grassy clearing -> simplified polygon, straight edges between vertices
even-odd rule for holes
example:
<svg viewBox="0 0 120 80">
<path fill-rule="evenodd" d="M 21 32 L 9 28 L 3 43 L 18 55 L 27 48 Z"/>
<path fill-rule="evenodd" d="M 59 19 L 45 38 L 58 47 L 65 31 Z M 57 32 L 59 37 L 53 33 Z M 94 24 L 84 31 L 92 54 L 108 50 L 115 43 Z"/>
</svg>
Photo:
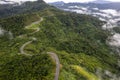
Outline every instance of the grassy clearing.
<svg viewBox="0 0 120 80">
<path fill-rule="evenodd" d="M 73 65 L 71 66 L 75 71 L 76 69 L 77 74 L 78 73 L 84 77 L 88 80 L 100 80 L 96 77 L 98 76 L 93 75 L 95 74 L 90 73 L 83 68 L 77 65 Z"/>
<path fill-rule="evenodd" d="M 42 21 L 42 17 L 41 19 L 35 22 L 34 22 L 31 24 L 25 27 L 25 29 L 37 29 L 38 28 L 41 21 Z"/>
<path fill-rule="evenodd" d="M 39 24 L 40 23 L 36 24 L 32 24 L 28 26 L 25 27 L 25 29 L 34 29 L 38 28 Z"/>
</svg>

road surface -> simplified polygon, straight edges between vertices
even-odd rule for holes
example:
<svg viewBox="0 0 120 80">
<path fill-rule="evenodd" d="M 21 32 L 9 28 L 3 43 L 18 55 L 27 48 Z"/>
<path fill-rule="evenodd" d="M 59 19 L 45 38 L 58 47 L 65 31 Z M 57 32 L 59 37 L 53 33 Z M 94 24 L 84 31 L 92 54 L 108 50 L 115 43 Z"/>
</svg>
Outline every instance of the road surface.
<svg viewBox="0 0 120 80">
<path fill-rule="evenodd" d="M 40 19 L 41 20 L 36 21 L 31 24 L 26 26 L 25 28 L 27 29 L 28 27 L 28 30 L 30 26 L 31 27 L 33 25 L 41 23 L 43 20 L 42 16 Z"/>
<path fill-rule="evenodd" d="M 33 41 L 34 40 L 30 41 L 29 41 L 24 44 L 23 45 L 20 49 L 20 54 L 23 54 L 27 56 L 33 56 L 30 54 L 28 54 L 24 52 L 24 50 L 25 46 L 26 46 L 32 43 Z"/>
<path fill-rule="evenodd" d="M 29 25 L 24 28 L 28 29 L 33 25 L 38 24 L 43 21 L 43 18 L 40 18 L 40 20 L 32 23 L 32 24 Z M 32 34 L 39 32 L 40 30 L 40 28 L 38 27 L 34 29 L 37 29 L 33 32 L 28 34 Z M 21 38 L 26 37 L 28 35 L 26 34 L 24 34 L 17 37 Z"/>
<path fill-rule="evenodd" d="M 47 52 L 47 54 L 49 54 L 56 63 L 56 69 L 55 76 L 54 80 L 58 80 L 59 79 L 60 67 L 60 62 L 58 57 L 55 53 L 51 52 Z"/>
</svg>

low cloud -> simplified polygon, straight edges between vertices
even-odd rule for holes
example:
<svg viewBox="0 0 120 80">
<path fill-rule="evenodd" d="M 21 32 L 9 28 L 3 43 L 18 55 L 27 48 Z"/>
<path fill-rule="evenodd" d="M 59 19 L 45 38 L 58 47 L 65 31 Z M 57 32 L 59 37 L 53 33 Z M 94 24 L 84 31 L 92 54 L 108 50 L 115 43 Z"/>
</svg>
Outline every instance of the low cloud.
<svg viewBox="0 0 120 80">
<path fill-rule="evenodd" d="M 4 31 L 5 32 L 1 27 L 0 29 L 0 36 L 4 35 Z"/>
<path fill-rule="evenodd" d="M 112 46 L 120 47 L 120 34 L 116 34 L 118 33 L 115 34 L 111 37 L 110 38 L 111 41 L 108 43 Z"/>
<path fill-rule="evenodd" d="M 108 9 L 104 10 L 99 10 L 102 12 L 107 13 L 105 14 L 110 14 L 114 16 L 120 16 L 120 12 L 112 9 Z"/>
</svg>

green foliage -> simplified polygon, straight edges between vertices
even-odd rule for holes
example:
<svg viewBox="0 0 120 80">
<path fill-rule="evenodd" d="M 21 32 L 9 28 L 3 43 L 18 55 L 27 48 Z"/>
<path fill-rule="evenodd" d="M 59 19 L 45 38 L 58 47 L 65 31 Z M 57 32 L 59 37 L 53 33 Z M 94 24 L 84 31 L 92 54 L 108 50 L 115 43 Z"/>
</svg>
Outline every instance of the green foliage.
<svg viewBox="0 0 120 80">
<path fill-rule="evenodd" d="M 110 53 L 110 49 L 109 48 L 106 44 L 106 40 L 109 34 L 110 33 L 105 32 L 104 30 L 100 29 L 100 25 L 102 22 L 86 15 L 80 15 L 76 16 L 76 14 L 70 14 L 66 15 L 66 14 L 64 15 L 58 15 L 54 17 L 47 17 L 45 21 L 41 24 L 41 34 L 36 34 L 36 37 L 41 37 L 39 38 L 43 40 L 41 42 L 46 44 L 57 49 L 58 50 L 64 50 L 70 53 L 85 53 L 89 55 L 96 55 L 100 57 L 109 53 Z M 96 24 L 94 23 L 93 25 L 93 22 L 97 22 Z M 89 20 L 90 17 L 90 22 Z M 82 20 L 77 20 L 80 19 Z"/>
<path fill-rule="evenodd" d="M 72 13 L 66 14 L 61 14 L 57 13 L 56 16 L 45 17 L 44 22 L 42 22 L 40 26 L 41 30 L 40 33 L 39 33 L 34 36 L 38 37 L 38 43 L 39 41 L 42 45 L 41 47 L 45 49 L 45 50 L 49 48 L 46 47 L 50 47 L 55 49 L 58 51 L 65 51 L 66 53 L 63 52 L 59 55 L 61 59 L 61 64 L 62 62 L 63 66 L 69 66 L 69 64 L 74 64 L 79 65 L 79 64 L 87 69 L 88 69 L 88 71 L 95 73 L 97 68 L 101 68 L 104 70 L 108 70 L 114 73 L 118 73 L 118 68 L 116 62 L 117 64 L 117 58 L 114 54 L 110 54 L 112 51 L 108 45 L 106 45 L 106 40 L 110 33 L 101 29 L 101 25 L 105 22 L 102 22 L 97 19 L 87 15 L 80 15 Z M 72 54 L 67 54 L 70 53 Z M 67 68 L 69 67 L 64 67 Z M 77 55 L 74 55 L 75 54 Z"/>
<path fill-rule="evenodd" d="M 24 50 L 27 54 L 34 54 L 32 55 L 36 54 L 40 54 L 38 53 L 43 51 L 38 50 L 41 48 L 35 45 L 39 43 L 35 43 L 34 41 L 34 43 L 27 45 Z"/>
<path fill-rule="evenodd" d="M 71 73 L 68 72 L 63 69 L 61 72 L 59 80 L 76 80 L 75 76 L 76 78 L 76 76 Z"/>
<path fill-rule="evenodd" d="M 19 36 L 17 35 L 25 34 L 27 31 L 23 28 L 26 26 L 33 22 L 34 22 L 40 19 L 40 16 L 39 15 L 34 13 L 35 14 L 24 15 L 12 17 L 4 19 L 0 19 L 0 26 L 7 31 L 11 31 L 12 32 L 14 36 Z M 29 17 L 30 16 L 32 17 Z"/>
<path fill-rule="evenodd" d="M 0 80 L 53 80 L 53 76 L 55 76 L 51 73 L 53 73 L 54 65 L 50 58 L 46 54 L 42 54 L 40 55 L 36 55 L 31 57 L 23 56 L 14 56 L 11 58 L 9 58 L 9 61 L 3 65 L 0 66 Z"/>
<path fill-rule="evenodd" d="M 84 76 L 84 78 L 85 76 L 87 80 L 100 80 L 93 74 L 88 72 L 84 69 L 82 67 L 75 65 L 70 66 L 75 70 L 76 70 L 76 72 Z"/>
</svg>

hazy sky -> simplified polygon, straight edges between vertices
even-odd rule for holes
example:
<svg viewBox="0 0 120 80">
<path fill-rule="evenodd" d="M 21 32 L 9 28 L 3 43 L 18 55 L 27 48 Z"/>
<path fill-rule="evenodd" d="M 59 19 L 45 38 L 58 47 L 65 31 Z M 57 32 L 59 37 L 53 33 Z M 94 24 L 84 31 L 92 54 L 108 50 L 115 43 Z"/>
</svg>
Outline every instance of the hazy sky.
<svg viewBox="0 0 120 80">
<path fill-rule="evenodd" d="M 96 0 L 45 0 L 43 1 L 50 2 L 58 1 L 71 2 L 85 2 L 94 1 Z"/>
<path fill-rule="evenodd" d="M 95 1 L 97 0 L 45 0 L 43 1 L 50 2 L 60 1 L 69 2 L 86 2 Z M 104 1 L 109 1 L 116 2 L 120 2 L 120 0 L 101 0 Z"/>
<path fill-rule="evenodd" d="M 85 2 L 94 1 L 96 0 L 43 0 L 46 2 L 53 2 L 58 1 L 71 2 Z M 10 0 L 13 1 L 37 1 L 35 0 Z M 107 1 L 120 2 L 120 0 L 105 0 Z"/>
</svg>

